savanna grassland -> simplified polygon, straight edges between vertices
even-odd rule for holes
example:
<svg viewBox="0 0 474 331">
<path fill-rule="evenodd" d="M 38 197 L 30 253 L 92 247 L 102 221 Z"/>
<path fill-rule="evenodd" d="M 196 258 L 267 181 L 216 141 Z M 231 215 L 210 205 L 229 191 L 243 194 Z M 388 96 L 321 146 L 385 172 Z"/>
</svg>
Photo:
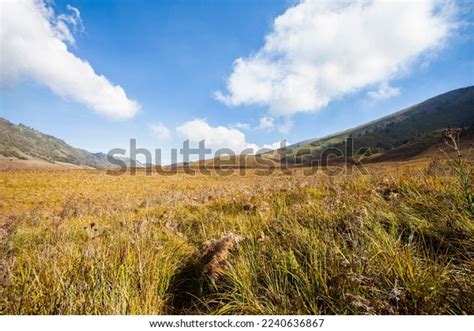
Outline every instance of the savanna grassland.
<svg viewBox="0 0 474 331">
<path fill-rule="evenodd" d="M 250 169 L 245 176 L 196 175 L 148 176 L 141 170 L 135 175 L 111 176 L 100 170 L 13 171 L 0 173 L 1 259 L 1 314 L 438 314 L 474 314 L 474 220 L 459 173 L 442 161 L 413 162 L 371 165 L 368 174 L 330 176 L 326 170 L 307 177 L 300 168 L 291 175 L 278 172 L 267 176 L 258 176 Z"/>
</svg>

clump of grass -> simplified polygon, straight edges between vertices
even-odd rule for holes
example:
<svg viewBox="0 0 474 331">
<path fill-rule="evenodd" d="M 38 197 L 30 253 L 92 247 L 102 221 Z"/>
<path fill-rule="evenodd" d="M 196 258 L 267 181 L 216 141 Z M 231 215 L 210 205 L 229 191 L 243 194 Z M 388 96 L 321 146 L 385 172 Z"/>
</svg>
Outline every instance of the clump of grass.
<svg viewBox="0 0 474 331">
<path fill-rule="evenodd" d="M 214 291 L 216 282 L 223 271 L 225 266 L 228 265 L 231 250 L 234 250 L 236 245 L 240 243 L 245 238 L 230 232 L 218 239 L 210 240 L 204 243 L 201 248 L 192 255 L 175 274 L 170 284 L 169 290 L 168 313 L 179 314 L 191 313 L 205 309 L 209 309 L 211 302 L 206 302 L 205 298 L 210 296 Z"/>
<path fill-rule="evenodd" d="M 450 155 L 443 151 L 447 158 L 449 163 L 458 175 L 460 183 L 466 203 L 467 209 L 471 214 L 474 218 L 474 196 L 472 191 L 472 187 L 471 178 L 472 170 L 469 163 L 466 158 L 463 157 L 460 147 L 459 139 L 463 129 L 447 129 L 443 131 L 443 135 L 445 143 L 456 153 L 456 157 L 451 157 Z"/>
<path fill-rule="evenodd" d="M 230 252 L 237 244 L 244 240 L 244 238 L 231 232 L 218 239 L 210 241 L 205 243 L 203 250 L 202 257 L 202 261 L 204 261 L 203 272 L 209 275 L 212 281 L 215 282 L 221 273 L 228 260 Z"/>
</svg>

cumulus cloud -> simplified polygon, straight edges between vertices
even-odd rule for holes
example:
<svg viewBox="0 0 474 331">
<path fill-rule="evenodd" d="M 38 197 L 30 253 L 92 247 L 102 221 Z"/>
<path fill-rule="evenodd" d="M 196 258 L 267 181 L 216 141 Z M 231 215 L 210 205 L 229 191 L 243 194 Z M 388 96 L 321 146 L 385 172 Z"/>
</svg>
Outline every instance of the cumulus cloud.
<svg viewBox="0 0 474 331">
<path fill-rule="evenodd" d="M 278 131 L 283 134 L 288 134 L 293 125 L 293 121 L 289 116 L 285 117 L 284 118 L 277 126 Z"/>
<path fill-rule="evenodd" d="M 268 116 L 264 116 L 260 118 L 259 125 L 255 128 L 258 130 L 271 130 L 273 129 L 275 125 L 274 122 L 274 118 Z"/>
<path fill-rule="evenodd" d="M 290 116 L 299 112 L 314 112 L 324 107 L 335 98 L 363 89 L 389 82 L 402 74 L 406 74 L 413 63 L 423 57 L 431 55 L 441 47 L 456 26 L 455 5 L 448 1 L 441 2 L 436 0 L 410 1 L 383 1 L 365 0 L 346 2 L 334 1 L 304 0 L 275 19 L 272 31 L 266 36 L 263 47 L 249 56 L 235 59 L 232 72 L 227 81 L 227 95 L 219 91 L 215 92 L 215 98 L 230 106 L 255 104 L 269 107 L 270 114 L 274 116 Z M 396 93 L 395 89 L 386 89 L 374 96 L 390 96 Z"/>
<path fill-rule="evenodd" d="M 291 144 L 286 141 L 288 140 L 281 140 L 271 144 L 264 144 L 262 148 L 268 149 L 275 150 L 286 147 L 290 145 Z"/>
<path fill-rule="evenodd" d="M 23 76 L 46 86 L 54 93 L 62 97 L 68 98 L 85 105 L 92 110 L 100 114 L 113 118 L 123 119 L 133 117 L 140 107 L 136 101 L 129 99 L 121 86 L 112 84 L 105 76 L 97 74 L 88 62 L 79 58 L 68 50 L 68 45 L 75 44 L 74 33 L 83 29 L 79 10 L 71 6 L 67 7 L 71 14 L 64 14 L 56 15 L 52 7 L 39 0 L 20 0 L 16 1 L 0 1 L 0 9 L 1 20 L 0 29 L 0 77 L 2 86 L 10 86 Z"/>
<path fill-rule="evenodd" d="M 178 126 L 176 130 L 180 136 L 193 142 L 197 142 L 203 140 L 205 140 L 206 147 L 211 148 L 214 153 L 217 149 L 224 148 L 228 148 L 232 150 L 236 153 L 239 153 L 246 148 L 250 148 L 257 150 L 259 146 L 247 142 L 245 134 L 239 130 L 234 128 L 229 128 L 221 126 L 213 127 L 208 124 L 205 120 L 199 119 L 195 119 L 185 123 L 180 126 Z"/>
<path fill-rule="evenodd" d="M 289 146 L 288 140 L 280 140 L 270 144 L 266 144 L 259 146 L 256 144 L 248 142 L 245 134 L 238 129 L 221 126 L 214 127 L 210 125 L 204 119 L 194 119 L 181 125 L 176 128 L 177 133 L 184 139 L 189 139 L 191 142 L 196 143 L 204 139 L 206 148 L 210 148 L 215 153 L 218 149 L 225 148 L 229 148 L 236 154 L 240 153 L 245 149 L 252 149 L 252 153 L 248 153 L 248 151 L 244 154 L 255 154 L 262 151 L 262 149 L 269 150 L 267 149 L 274 150 Z"/>
<path fill-rule="evenodd" d="M 386 83 L 382 83 L 377 90 L 371 91 L 368 92 L 368 96 L 375 100 L 380 100 L 390 98 L 394 96 L 396 96 L 400 94 L 400 92 L 399 88 L 396 88 L 392 87 Z"/>
<path fill-rule="evenodd" d="M 163 123 L 159 122 L 158 123 L 152 124 L 149 125 L 149 127 L 155 137 L 156 137 L 160 140 L 165 141 L 170 139 L 171 137 L 171 132 Z"/>
<path fill-rule="evenodd" d="M 244 130 L 248 130 L 250 129 L 250 125 L 248 123 L 244 123 L 238 122 L 233 125 L 233 126 L 238 129 Z"/>
<path fill-rule="evenodd" d="M 293 121 L 292 120 L 289 116 L 274 118 L 270 116 L 264 116 L 260 118 L 259 123 L 255 128 L 256 130 L 271 131 L 275 129 L 279 132 L 283 134 L 288 134 L 293 125 Z"/>
</svg>

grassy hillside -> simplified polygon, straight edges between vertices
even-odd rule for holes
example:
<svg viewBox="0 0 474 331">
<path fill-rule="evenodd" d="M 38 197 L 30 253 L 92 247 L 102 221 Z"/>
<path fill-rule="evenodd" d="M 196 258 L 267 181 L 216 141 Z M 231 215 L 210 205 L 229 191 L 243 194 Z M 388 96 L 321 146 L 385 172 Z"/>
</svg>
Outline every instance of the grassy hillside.
<svg viewBox="0 0 474 331">
<path fill-rule="evenodd" d="M 474 87 L 467 87 L 445 93 L 403 110 L 361 126 L 333 135 L 324 138 L 305 141 L 289 147 L 297 162 L 307 162 L 318 157 L 321 150 L 331 147 L 342 147 L 346 138 L 353 137 L 354 145 L 356 151 L 360 148 L 365 147 L 370 149 L 371 153 L 377 153 L 389 151 L 397 147 L 430 135 L 435 131 L 449 127 L 470 127 L 474 122 Z"/>
<path fill-rule="evenodd" d="M 13 158 L 17 160 L 29 160 L 37 162 L 41 168 L 48 165 L 38 161 L 44 161 L 50 164 L 63 163 L 85 167 L 100 168 L 105 168 L 113 166 L 107 160 L 106 154 L 102 153 L 91 153 L 85 150 L 73 147 L 69 145 L 64 141 L 55 137 L 40 132 L 22 124 L 14 124 L 0 117 L 0 156 L 8 158 Z M 119 158 L 127 164 L 131 163 L 128 158 Z M 141 163 L 137 162 L 137 165 L 141 167 Z"/>
<path fill-rule="evenodd" d="M 16 125 L 4 119 L 0 118 L 0 154 L 6 157 L 12 157 L 25 160 L 30 159 L 38 159 L 53 163 L 57 162 L 61 162 L 84 166 L 99 168 L 107 167 L 108 163 L 105 158 L 97 156 L 84 150 L 72 147 L 62 140 L 52 136 L 44 134 L 22 124 Z"/>
</svg>

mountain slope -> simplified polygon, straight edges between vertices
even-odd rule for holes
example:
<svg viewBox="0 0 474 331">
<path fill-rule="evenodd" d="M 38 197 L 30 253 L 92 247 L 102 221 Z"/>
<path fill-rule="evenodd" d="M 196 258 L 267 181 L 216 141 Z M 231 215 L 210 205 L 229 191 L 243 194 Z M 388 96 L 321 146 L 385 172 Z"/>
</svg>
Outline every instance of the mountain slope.
<svg viewBox="0 0 474 331">
<path fill-rule="evenodd" d="M 354 141 L 355 152 L 360 148 L 367 148 L 374 152 L 386 152 L 438 130 L 449 127 L 468 127 L 474 123 L 474 87 L 470 86 L 445 93 L 403 110 L 363 125 L 332 135 L 323 138 L 304 141 L 288 147 L 292 154 L 286 160 L 294 160 L 298 163 L 305 163 L 319 157 L 321 150 L 332 147 L 342 147 L 346 138 L 352 137 Z"/>
<path fill-rule="evenodd" d="M 106 155 L 102 153 L 93 154 L 82 149 L 72 147 L 62 140 L 50 135 L 45 134 L 21 124 L 17 125 L 10 122 L 0 117 L 0 156 L 17 161 L 16 164 L 24 164 L 26 167 L 26 159 L 38 167 L 49 167 L 56 164 L 61 165 L 75 165 L 81 167 L 104 168 L 112 166 L 107 160 Z"/>
</svg>

